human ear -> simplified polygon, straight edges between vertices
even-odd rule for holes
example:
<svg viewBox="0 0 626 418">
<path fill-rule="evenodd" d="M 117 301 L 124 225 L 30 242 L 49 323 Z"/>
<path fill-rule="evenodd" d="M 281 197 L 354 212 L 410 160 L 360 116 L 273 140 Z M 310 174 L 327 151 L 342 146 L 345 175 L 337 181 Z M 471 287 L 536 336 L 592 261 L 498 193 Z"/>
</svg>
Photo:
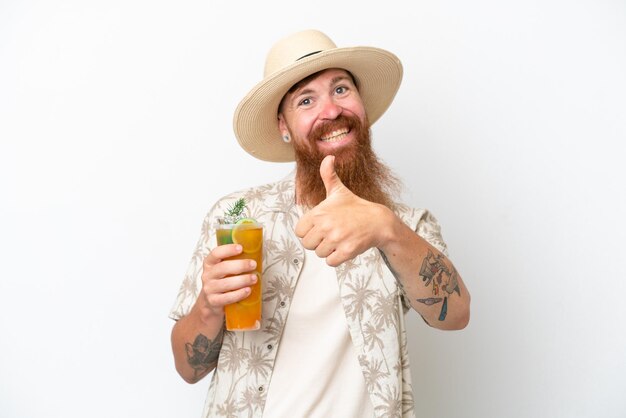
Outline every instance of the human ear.
<svg viewBox="0 0 626 418">
<path fill-rule="evenodd" d="M 289 131 L 287 125 L 287 124 L 282 113 L 278 113 L 278 127 L 281 133 L 281 136 L 289 135 Z"/>
</svg>

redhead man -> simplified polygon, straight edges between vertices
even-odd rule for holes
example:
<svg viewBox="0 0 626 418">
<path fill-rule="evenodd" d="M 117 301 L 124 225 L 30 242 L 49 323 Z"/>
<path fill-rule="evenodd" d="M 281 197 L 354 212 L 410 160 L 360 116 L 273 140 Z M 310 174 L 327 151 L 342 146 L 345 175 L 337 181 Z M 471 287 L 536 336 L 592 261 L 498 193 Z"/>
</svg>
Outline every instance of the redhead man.
<svg viewBox="0 0 626 418">
<path fill-rule="evenodd" d="M 296 161 L 296 173 L 281 181 L 237 192 L 220 199 L 207 215 L 197 247 L 170 316 L 176 321 L 171 338 L 177 371 L 188 382 L 195 383 L 213 371 L 205 408 L 204 417 L 414 417 L 414 412 L 404 315 L 413 308 L 431 327 L 450 330 L 465 328 L 469 320 L 470 293 L 450 260 L 436 220 L 426 209 L 414 209 L 397 202 L 398 181 L 371 148 L 370 126 L 388 109 L 400 85 L 403 68 L 398 58 L 388 51 L 371 47 L 338 48 L 324 33 L 309 29 L 289 36 L 276 43 L 267 55 L 264 79 L 241 101 L 234 115 L 234 132 L 242 148 L 260 160 L 277 162 Z M 227 331 L 224 326 L 224 306 L 246 299 L 258 279 L 253 259 L 225 260 L 243 252 L 238 244 L 215 246 L 215 233 L 210 227 L 224 212 L 243 196 L 249 215 L 265 225 L 262 283 L 263 305 L 260 329 L 252 331 Z"/>
</svg>

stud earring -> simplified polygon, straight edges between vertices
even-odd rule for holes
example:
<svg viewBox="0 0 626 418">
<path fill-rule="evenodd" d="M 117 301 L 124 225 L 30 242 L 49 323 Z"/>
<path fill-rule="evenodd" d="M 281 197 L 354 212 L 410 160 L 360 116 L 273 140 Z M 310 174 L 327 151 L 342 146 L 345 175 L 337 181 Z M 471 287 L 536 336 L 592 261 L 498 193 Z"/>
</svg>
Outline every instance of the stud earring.
<svg viewBox="0 0 626 418">
<path fill-rule="evenodd" d="M 291 139 L 289 135 L 284 135 L 282 138 L 285 143 L 290 143 L 291 141 Z"/>
</svg>

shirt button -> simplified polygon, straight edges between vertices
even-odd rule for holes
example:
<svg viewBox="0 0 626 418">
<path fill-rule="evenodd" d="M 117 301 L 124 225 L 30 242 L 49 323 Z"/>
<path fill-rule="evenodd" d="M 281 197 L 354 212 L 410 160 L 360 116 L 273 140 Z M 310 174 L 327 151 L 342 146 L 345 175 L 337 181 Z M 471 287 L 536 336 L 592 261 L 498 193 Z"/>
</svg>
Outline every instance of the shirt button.
<svg viewBox="0 0 626 418">
<path fill-rule="evenodd" d="M 298 259 L 294 259 L 293 262 L 294 264 L 298 264 L 299 262 L 299 260 Z"/>
<path fill-rule="evenodd" d="M 268 344 L 267 347 L 268 350 L 272 350 L 273 346 L 272 344 Z"/>
<path fill-rule="evenodd" d="M 281 301 L 280 304 L 281 307 L 285 307 L 286 304 L 285 301 Z"/>
<path fill-rule="evenodd" d="M 263 392 L 264 391 L 264 387 L 262 386 L 261 385 L 258 389 L 259 392 Z"/>
</svg>

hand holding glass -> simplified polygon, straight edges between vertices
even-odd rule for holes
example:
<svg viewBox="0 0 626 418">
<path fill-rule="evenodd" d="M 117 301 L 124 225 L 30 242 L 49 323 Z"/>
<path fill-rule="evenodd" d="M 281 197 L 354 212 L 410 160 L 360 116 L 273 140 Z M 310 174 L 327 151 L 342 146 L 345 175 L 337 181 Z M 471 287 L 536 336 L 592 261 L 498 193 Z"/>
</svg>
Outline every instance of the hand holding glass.
<svg viewBox="0 0 626 418">
<path fill-rule="evenodd" d="M 262 295 L 262 282 L 261 278 L 262 266 L 263 234 L 263 226 L 257 222 L 249 223 L 227 224 L 220 224 L 216 225 L 216 230 L 217 244 L 222 245 L 234 243 L 242 246 L 243 250 L 241 254 L 227 258 L 227 260 L 248 259 L 256 260 L 255 274 L 257 274 L 258 280 L 251 288 L 252 292 L 247 298 L 224 307 L 226 319 L 226 329 L 231 331 L 256 330 L 260 329 L 261 319 Z"/>
</svg>

